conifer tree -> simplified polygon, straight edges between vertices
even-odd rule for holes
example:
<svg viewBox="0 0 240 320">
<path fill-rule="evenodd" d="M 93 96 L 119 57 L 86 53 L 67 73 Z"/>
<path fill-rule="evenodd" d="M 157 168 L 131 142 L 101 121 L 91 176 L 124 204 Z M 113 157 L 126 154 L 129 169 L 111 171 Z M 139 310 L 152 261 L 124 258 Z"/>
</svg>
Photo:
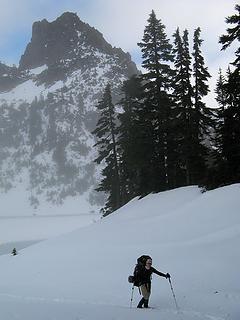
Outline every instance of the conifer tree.
<svg viewBox="0 0 240 320">
<path fill-rule="evenodd" d="M 174 88 L 174 95 L 176 107 L 175 108 L 175 132 L 177 143 L 178 169 L 179 183 L 183 185 L 186 184 L 190 184 L 191 159 L 192 149 L 192 122 L 193 104 L 192 100 L 193 94 L 193 89 L 191 83 L 191 58 L 189 53 L 188 32 L 189 31 L 185 30 L 182 39 L 178 28 L 173 36 L 174 36 L 174 47 L 175 59 L 174 63 L 175 65 Z"/>
<path fill-rule="evenodd" d="M 114 107 L 112 100 L 111 89 L 109 83 L 105 88 L 102 100 L 100 100 L 97 106 L 100 116 L 96 128 L 93 132 L 97 139 L 95 146 L 97 146 L 99 155 L 95 160 L 98 164 L 104 161 L 106 165 L 102 171 L 102 179 L 96 191 L 102 191 L 108 193 L 108 199 L 104 209 L 103 210 L 103 216 L 107 215 L 121 206 L 120 183 L 119 163 L 117 151 L 117 139 L 116 117 Z"/>
<path fill-rule="evenodd" d="M 194 93 L 194 98 L 193 102 L 194 106 L 194 110 L 192 122 L 193 124 L 193 151 L 191 159 L 191 177 L 190 182 L 196 184 L 200 184 L 206 172 L 206 159 L 208 151 L 204 142 L 205 137 L 209 134 L 210 126 L 213 126 L 213 113 L 210 108 L 206 106 L 206 103 L 202 100 L 209 93 L 208 79 L 211 77 L 205 65 L 204 59 L 201 52 L 201 45 L 203 41 L 200 37 L 201 29 L 197 28 L 194 33 L 193 58 L 194 62 L 193 65 L 193 69 L 194 83 L 193 87 Z"/>
<path fill-rule="evenodd" d="M 224 120 L 225 115 L 225 111 L 227 107 L 227 93 L 226 88 L 227 90 L 226 83 L 226 78 L 223 76 L 221 68 L 219 71 L 219 78 L 218 78 L 215 91 L 216 95 L 216 100 L 218 103 L 218 110 L 217 108 L 216 113 L 217 120 L 216 122 L 215 145 L 219 154 L 223 154 L 222 153 L 224 142 L 224 135 L 225 118 Z"/>
<path fill-rule="evenodd" d="M 219 41 L 223 46 L 222 45 L 222 50 L 226 50 L 235 41 L 240 41 L 240 6 L 238 3 L 235 7 L 235 10 L 238 12 L 233 15 L 226 18 L 226 23 L 235 25 L 231 28 L 227 28 L 227 34 L 220 37 Z M 235 61 L 232 64 L 237 68 L 235 69 L 239 71 L 240 67 L 240 48 L 239 45 L 235 53 L 236 57 Z"/>
<path fill-rule="evenodd" d="M 221 69 L 220 69 L 215 91 L 216 95 L 216 100 L 218 104 L 218 109 L 215 110 L 215 127 L 214 134 L 211 140 L 214 147 L 211 152 L 212 157 L 213 161 L 212 160 L 212 165 L 208 170 L 208 177 L 206 181 L 206 184 L 209 189 L 215 188 L 223 184 L 226 184 L 226 179 L 227 175 L 226 170 L 226 160 L 224 156 L 224 147 L 227 134 L 225 131 L 225 113 L 227 106 L 226 78 L 223 75 Z"/>
<path fill-rule="evenodd" d="M 144 144 L 142 140 L 139 136 L 141 130 L 142 130 L 139 118 L 139 110 L 141 107 L 141 98 L 142 94 L 141 81 L 139 77 L 134 76 L 124 83 L 122 89 L 123 97 L 119 103 L 123 110 L 118 116 L 119 122 L 120 124 L 118 130 L 119 135 L 118 142 L 120 152 L 121 188 L 124 203 L 141 193 L 141 185 L 142 183 L 140 179 L 141 173 L 141 161 L 146 157 L 145 152 Z"/>
<path fill-rule="evenodd" d="M 13 248 L 12 253 L 13 256 L 16 256 L 18 254 L 16 248 Z"/>
<path fill-rule="evenodd" d="M 222 125 L 223 140 L 222 149 L 223 155 L 226 162 L 226 176 L 227 183 L 240 182 L 240 48 L 239 46 L 235 53 L 236 58 L 232 64 L 234 68 L 231 72 L 229 67 L 225 86 L 226 100 L 226 106 L 224 112 L 224 121 Z M 227 17 L 226 21 L 228 24 L 235 25 L 231 28 L 227 28 L 227 34 L 221 36 L 219 41 L 222 45 L 222 50 L 224 50 L 231 46 L 234 41 L 239 43 L 240 39 L 240 5 L 236 5 L 235 8 L 237 13 L 231 16 Z"/>
<path fill-rule="evenodd" d="M 227 165 L 227 179 L 228 183 L 240 182 L 240 82 L 239 76 L 236 71 L 232 72 L 228 71 L 228 75 L 226 86 L 227 100 L 227 106 L 224 112 L 224 124 L 222 129 L 224 133 L 223 140 L 223 151 L 224 159 L 226 159 Z"/>
<path fill-rule="evenodd" d="M 152 171 L 144 178 L 150 182 L 145 184 L 145 186 L 149 185 L 150 189 L 145 192 L 165 190 L 169 187 L 171 167 L 171 155 L 170 126 L 171 108 L 172 102 L 169 93 L 172 83 L 173 70 L 171 69 L 170 64 L 173 60 L 172 47 L 165 32 L 165 26 L 157 18 L 153 10 L 149 17 L 147 26 L 145 28 L 142 42 L 138 43 L 141 49 L 143 58 L 142 67 L 147 70 L 142 77 L 144 81 L 143 89 L 144 93 L 144 100 L 143 107 L 141 111 L 142 120 L 144 121 L 143 126 L 147 134 L 143 134 L 148 138 L 148 144 L 149 148 L 146 161 L 143 165 L 145 168 L 150 167 Z M 151 162 L 149 163 L 149 158 Z"/>
</svg>

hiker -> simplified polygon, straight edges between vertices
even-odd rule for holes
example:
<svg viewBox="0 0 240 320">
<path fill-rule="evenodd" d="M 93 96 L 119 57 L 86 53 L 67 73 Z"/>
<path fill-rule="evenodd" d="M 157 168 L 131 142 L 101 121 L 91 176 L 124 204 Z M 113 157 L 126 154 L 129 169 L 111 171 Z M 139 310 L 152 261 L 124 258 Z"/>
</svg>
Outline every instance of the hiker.
<svg viewBox="0 0 240 320">
<path fill-rule="evenodd" d="M 149 256 L 142 256 L 136 261 L 138 262 L 135 268 L 134 272 L 134 276 L 136 281 L 135 285 L 137 285 L 138 286 L 143 297 L 139 302 L 137 306 L 137 308 L 142 308 L 144 305 L 144 308 L 148 308 L 149 296 L 150 298 L 151 290 L 151 277 L 152 273 L 154 273 L 167 279 L 171 278 L 169 273 L 165 274 L 159 271 L 152 267 L 152 258 Z"/>
</svg>

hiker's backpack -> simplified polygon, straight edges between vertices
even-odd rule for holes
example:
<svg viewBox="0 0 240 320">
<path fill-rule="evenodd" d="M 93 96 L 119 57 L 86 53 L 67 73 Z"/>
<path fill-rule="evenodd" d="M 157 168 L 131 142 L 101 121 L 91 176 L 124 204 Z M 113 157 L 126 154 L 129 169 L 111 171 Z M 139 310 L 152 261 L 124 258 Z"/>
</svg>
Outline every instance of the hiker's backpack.
<svg viewBox="0 0 240 320">
<path fill-rule="evenodd" d="M 137 259 L 137 263 L 134 269 L 133 275 L 131 275 L 128 277 L 128 281 L 129 283 L 133 283 L 133 285 L 139 287 L 141 284 L 141 277 L 140 279 L 139 275 L 141 272 L 141 270 L 145 267 L 147 259 L 151 259 L 151 257 L 147 255 L 143 255 Z"/>
</svg>

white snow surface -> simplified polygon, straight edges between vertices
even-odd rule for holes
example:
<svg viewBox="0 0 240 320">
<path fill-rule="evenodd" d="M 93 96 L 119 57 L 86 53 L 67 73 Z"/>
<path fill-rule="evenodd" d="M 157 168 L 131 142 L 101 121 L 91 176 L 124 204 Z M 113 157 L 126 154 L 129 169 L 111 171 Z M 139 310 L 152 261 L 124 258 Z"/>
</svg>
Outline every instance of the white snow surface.
<svg viewBox="0 0 240 320">
<path fill-rule="evenodd" d="M 45 64 L 39 67 L 33 68 L 35 69 L 30 69 L 29 72 L 30 73 L 34 75 L 38 75 L 40 74 L 47 69 L 48 69 L 47 65 Z"/>
<path fill-rule="evenodd" d="M 63 204 L 52 204 L 48 202 L 39 196 L 40 200 L 41 200 L 40 204 L 37 208 L 33 208 L 30 204 L 29 199 L 29 194 L 24 187 L 25 187 L 24 182 L 11 189 L 5 193 L 0 193 L 0 217 L 5 217 L 39 216 L 68 215 L 83 215 L 92 214 L 99 215 L 100 207 L 96 205 L 90 205 L 88 200 L 89 196 L 89 191 L 87 191 L 81 195 L 73 197 L 69 197 L 65 199 Z M 0 230 L 1 231 L 1 225 Z"/>
<path fill-rule="evenodd" d="M 0 256 L 0 318 L 4 320 L 120 320 L 124 319 L 139 320 L 240 320 L 240 294 L 238 277 L 240 268 L 240 183 L 203 193 L 196 186 L 186 187 L 147 196 L 141 200 L 135 199 L 107 217 L 85 226 L 76 223 L 75 230 L 63 232 L 62 222 L 56 217 L 54 226 L 47 240 L 33 244 L 19 251 L 17 256 L 6 254 Z M 153 266 L 163 272 L 170 272 L 179 310 L 176 308 L 169 282 L 163 277 L 153 276 L 150 304 L 153 309 L 136 309 L 140 297 L 136 287 L 134 291 L 132 308 L 130 308 L 131 287 L 126 278 L 132 273 L 137 257 L 143 254 L 150 254 L 153 259 Z M 18 217 L 19 221 L 18 240 L 12 232 L 10 220 L 4 227 L 15 241 L 33 240 L 31 233 L 31 223 L 24 228 L 25 222 L 23 217 Z M 1 242 L 9 242 L 11 236 L 2 237 Z M 60 227 L 62 234 L 56 237 Z M 71 218 L 62 217 L 64 222 Z M 32 223 L 36 223 L 33 216 Z"/>
</svg>

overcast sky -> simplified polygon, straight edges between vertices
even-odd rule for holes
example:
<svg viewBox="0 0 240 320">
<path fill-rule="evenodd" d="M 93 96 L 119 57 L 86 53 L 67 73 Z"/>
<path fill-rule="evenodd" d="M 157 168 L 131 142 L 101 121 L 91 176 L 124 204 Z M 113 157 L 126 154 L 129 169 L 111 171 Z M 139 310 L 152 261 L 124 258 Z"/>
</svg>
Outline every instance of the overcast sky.
<svg viewBox="0 0 240 320">
<path fill-rule="evenodd" d="M 189 30 L 189 39 L 192 39 L 194 30 L 199 26 L 202 30 L 201 37 L 204 41 L 202 46 L 202 50 L 205 60 L 210 72 L 213 76 L 211 81 L 212 85 L 215 81 L 219 67 L 226 69 L 229 62 L 233 61 L 234 53 L 237 47 L 233 47 L 224 52 L 220 51 L 221 47 L 218 43 L 219 36 L 226 32 L 227 25 L 224 19 L 235 12 L 234 7 L 238 2 L 237 0 L 120 0 L 0 0 L 0 61 L 10 65 L 14 64 L 18 65 L 19 60 L 31 38 L 32 25 L 34 21 L 38 21 L 45 18 L 50 22 L 54 20 L 64 12 L 69 11 L 77 13 L 80 19 L 94 27 L 100 31 L 108 42 L 113 46 L 120 47 L 125 51 L 129 51 L 133 59 L 139 66 L 141 63 L 141 54 L 137 44 L 142 39 L 144 28 L 147 24 L 147 20 L 153 8 L 157 16 L 166 27 L 166 31 L 171 41 L 173 33 L 178 26 L 182 32 L 185 28 Z"/>
</svg>

